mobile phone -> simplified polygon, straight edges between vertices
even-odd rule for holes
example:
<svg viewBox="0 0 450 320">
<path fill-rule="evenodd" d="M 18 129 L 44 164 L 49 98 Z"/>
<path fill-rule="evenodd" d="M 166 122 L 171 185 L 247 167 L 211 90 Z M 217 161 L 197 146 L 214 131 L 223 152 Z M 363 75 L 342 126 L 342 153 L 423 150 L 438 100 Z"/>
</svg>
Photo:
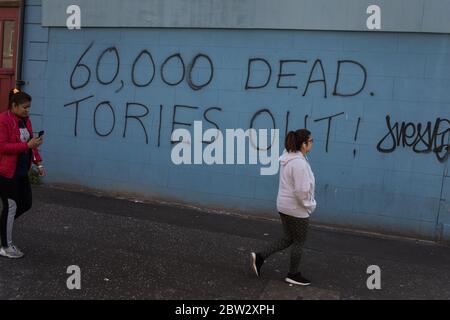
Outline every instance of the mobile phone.
<svg viewBox="0 0 450 320">
<path fill-rule="evenodd" d="M 39 132 L 38 137 L 42 137 L 44 135 L 44 131 L 43 130 Z"/>
</svg>

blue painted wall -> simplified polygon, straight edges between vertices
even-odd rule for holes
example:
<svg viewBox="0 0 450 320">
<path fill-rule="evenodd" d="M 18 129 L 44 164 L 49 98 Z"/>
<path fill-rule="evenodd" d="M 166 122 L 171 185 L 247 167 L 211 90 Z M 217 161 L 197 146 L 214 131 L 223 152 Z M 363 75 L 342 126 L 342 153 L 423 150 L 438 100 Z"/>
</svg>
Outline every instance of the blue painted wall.
<svg viewBox="0 0 450 320">
<path fill-rule="evenodd" d="M 437 156 L 434 152 L 416 153 L 410 145 L 416 138 L 420 123 L 422 135 L 429 121 L 432 134 L 438 117 L 442 120 L 435 134 L 437 146 L 449 144 L 450 114 L 450 35 L 311 31 L 245 31 L 174 29 L 86 29 L 71 31 L 64 28 L 41 28 L 40 1 L 30 1 L 27 10 L 24 64 L 25 90 L 33 95 L 33 122 L 36 130 L 46 129 L 46 141 L 42 149 L 48 173 L 46 183 L 73 183 L 106 190 L 140 194 L 145 197 L 172 199 L 204 206 L 240 210 L 256 216 L 276 216 L 275 203 L 279 176 L 261 176 L 257 165 L 173 165 L 170 158 L 174 105 L 188 105 L 196 108 L 178 108 L 175 121 L 189 123 L 202 119 L 206 128 L 214 127 L 203 118 L 205 110 L 212 107 L 222 108 L 208 112 L 207 117 L 221 128 L 249 128 L 252 117 L 261 109 L 269 109 L 284 137 L 287 116 L 290 130 L 303 127 L 307 115 L 307 126 L 313 133 L 315 144 L 310 158 L 317 182 L 318 209 L 314 214 L 314 221 L 334 225 L 433 239 L 450 239 L 450 207 L 446 199 L 450 194 L 447 164 L 445 147 Z M 165 59 L 178 52 L 187 66 L 197 54 L 206 54 L 214 64 L 214 75 L 210 84 L 200 90 L 193 90 L 184 79 L 178 86 L 169 86 L 162 81 L 160 70 Z M 346 97 L 333 95 L 337 74 L 338 61 L 351 60 L 360 64 L 367 72 L 365 88 L 357 95 Z M 149 86 L 139 87 L 132 83 L 133 62 L 144 48 L 151 53 L 155 64 L 155 77 Z M 266 88 L 245 90 L 250 58 L 263 58 L 272 66 L 272 76 Z M 362 69 L 354 64 L 342 64 L 336 92 L 349 93 L 357 91 L 364 83 Z M 377 151 L 377 144 L 390 132 L 385 119 L 388 114 L 395 136 L 400 136 L 402 123 L 411 123 L 404 131 L 406 145 L 394 143 L 390 134 L 379 147 L 392 150 L 388 153 Z M 146 105 L 150 113 L 139 122 L 132 118 L 126 119 L 127 102 Z M 153 72 L 151 64 L 144 58 L 136 64 L 135 77 L 140 84 L 150 79 Z M 326 79 L 326 90 L 323 82 L 312 82 L 304 94 L 313 65 L 317 59 L 321 60 Z M 208 64 L 201 58 L 192 74 L 194 83 L 204 83 L 209 77 Z M 179 64 L 173 59 L 164 70 L 165 79 L 174 82 L 183 74 Z M 281 79 L 280 86 L 297 86 L 297 89 L 277 88 L 280 60 L 304 60 L 308 62 L 285 64 L 283 73 L 295 75 Z M 262 63 L 251 70 L 251 84 L 263 83 L 268 72 Z M 271 119 L 264 113 L 255 122 L 257 127 L 272 128 Z M 127 115 L 143 115 L 145 107 L 132 105 Z M 80 103 L 75 137 L 76 107 L 68 104 L 87 97 L 91 97 Z M 86 85 L 78 89 L 71 88 L 71 75 L 80 57 L 92 45 L 81 60 L 72 78 L 72 85 Z M 94 115 L 97 105 L 108 100 L 116 118 L 104 104 L 98 108 L 94 127 Z M 323 78 L 317 63 L 310 80 Z M 116 47 L 121 65 L 110 50 L 99 60 L 105 49 Z M 328 120 L 316 121 L 337 114 L 328 129 Z M 114 77 L 118 64 L 118 75 L 111 84 L 103 84 Z M 427 149 L 421 141 L 416 149 Z M 101 136 L 111 129 L 111 135 Z M 398 122 L 399 134 L 394 126 Z"/>
</svg>

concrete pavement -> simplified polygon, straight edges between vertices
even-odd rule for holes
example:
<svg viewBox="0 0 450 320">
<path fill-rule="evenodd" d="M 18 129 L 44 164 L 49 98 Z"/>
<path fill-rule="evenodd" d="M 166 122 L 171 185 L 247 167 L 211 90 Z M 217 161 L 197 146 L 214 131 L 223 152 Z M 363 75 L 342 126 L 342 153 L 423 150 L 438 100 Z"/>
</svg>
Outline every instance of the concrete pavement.
<svg viewBox="0 0 450 320">
<path fill-rule="evenodd" d="M 16 260 L 0 259 L 0 299 L 236 299 L 240 300 L 263 299 L 450 299 L 450 247 L 432 243 L 396 238 L 386 238 L 312 227 L 307 241 L 302 264 L 303 273 L 314 281 L 310 287 L 291 286 L 283 281 L 289 262 L 289 250 L 271 257 L 263 267 L 261 278 L 256 278 L 249 269 L 249 252 L 257 249 L 281 234 L 281 226 L 274 212 L 274 221 L 199 211 L 194 209 L 153 203 L 143 203 L 41 186 L 34 186 L 34 208 L 15 223 L 14 242 L 27 254 L 24 259 Z M 369 276 L 366 272 L 369 265 L 378 265 L 381 269 L 381 290 L 369 290 L 365 283 Z M 68 277 L 67 268 L 72 265 L 79 266 L 81 271 L 81 290 L 69 290 L 66 285 Z"/>
</svg>

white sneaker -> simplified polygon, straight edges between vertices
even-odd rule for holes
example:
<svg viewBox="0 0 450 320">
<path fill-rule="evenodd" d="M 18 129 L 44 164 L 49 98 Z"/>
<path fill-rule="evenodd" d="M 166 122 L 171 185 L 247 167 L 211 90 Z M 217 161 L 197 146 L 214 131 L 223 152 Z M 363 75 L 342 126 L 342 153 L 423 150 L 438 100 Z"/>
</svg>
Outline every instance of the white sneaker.
<svg viewBox="0 0 450 320">
<path fill-rule="evenodd" d="M 0 256 L 1 256 L 13 259 L 18 259 L 23 257 L 24 255 L 18 248 L 12 245 L 13 246 L 5 247 L 1 247 L 0 250 Z"/>
<path fill-rule="evenodd" d="M 10 246 L 17 252 L 23 256 L 24 254 L 18 247 L 13 244 L 13 245 Z"/>
</svg>

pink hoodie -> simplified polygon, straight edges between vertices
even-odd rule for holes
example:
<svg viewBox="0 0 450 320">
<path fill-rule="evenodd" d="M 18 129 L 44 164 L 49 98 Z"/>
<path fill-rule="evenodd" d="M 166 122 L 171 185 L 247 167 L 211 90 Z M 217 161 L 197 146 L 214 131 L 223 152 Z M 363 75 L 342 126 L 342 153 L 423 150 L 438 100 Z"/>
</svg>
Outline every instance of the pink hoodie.
<svg viewBox="0 0 450 320">
<path fill-rule="evenodd" d="M 304 155 L 300 152 L 293 153 L 285 150 L 280 158 L 280 169 L 279 188 L 277 200 L 277 208 L 279 212 L 292 216 L 300 218 L 308 218 L 315 209 L 316 207 L 316 201 L 314 197 L 315 193 L 315 179 L 310 166 Z"/>
</svg>

